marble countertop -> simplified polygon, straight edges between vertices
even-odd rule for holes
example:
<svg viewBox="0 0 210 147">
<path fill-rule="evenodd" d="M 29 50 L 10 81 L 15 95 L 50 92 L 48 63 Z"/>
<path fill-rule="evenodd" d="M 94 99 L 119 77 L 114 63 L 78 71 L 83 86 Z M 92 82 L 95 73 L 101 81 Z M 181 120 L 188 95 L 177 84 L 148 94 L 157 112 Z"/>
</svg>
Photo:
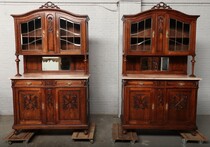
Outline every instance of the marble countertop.
<svg viewBox="0 0 210 147">
<path fill-rule="evenodd" d="M 60 73 L 26 73 L 28 74 L 24 74 L 21 76 L 16 76 L 9 78 L 12 79 L 89 79 L 90 75 L 89 74 L 87 75 L 80 73 L 72 74 L 62 73 L 64 74 Z"/>
<path fill-rule="evenodd" d="M 148 80 L 201 80 L 201 78 L 197 77 L 191 77 L 187 75 L 168 75 L 152 74 L 127 74 L 126 76 L 122 76 L 122 79 L 133 79 Z"/>
</svg>

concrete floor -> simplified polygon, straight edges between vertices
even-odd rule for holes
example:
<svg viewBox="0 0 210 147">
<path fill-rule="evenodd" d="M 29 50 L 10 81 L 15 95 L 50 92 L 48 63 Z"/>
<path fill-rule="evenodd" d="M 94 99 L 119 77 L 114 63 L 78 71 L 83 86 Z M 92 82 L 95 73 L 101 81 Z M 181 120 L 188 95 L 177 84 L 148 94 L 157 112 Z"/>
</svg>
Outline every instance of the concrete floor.
<svg viewBox="0 0 210 147">
<path fill-rule="evenodd" d="M 30 147 L 65 147 L 69 146 L 78 147 L 127 147 L 131 146 L 134 147 L 140 146 L 145 147 L 200 147 L 208 147 L 210 146 L 209 142 L 202 144 L 195 142 L 186 143 L 185 146 L 182 142 L 180 135 L 175 131 L 148 131 L 150 130 L 138 131 L 139 142 L 132 144 L 129 142 L 119 142 L 113 143 L 112 138 L 112 123 L 119 123 L 120 119 L 114 116 L 110 115 L 91 115 L 91 122 L 96 122 L 96 132 L 94 142 L 92 145 L 89 141 L 72 141 L 71 136 L 73 131 L 67 130 L 46 130 L 38 131 L 28 144 L 22 143 L 20 142 L 10 145 L 2 139 L 9 134 L 13 130 L 11 129 L 13 122 L 13 116 L 0 116 L 0 147 L 10 146 L 11 147 L 23 147 L 27 146 Z M 210 126 L 209 128 L 210 120 L 210 116 L 204 115 L 198 115 L 197 118 L 197 124 L 200 132 L 205 135 L 210 140 Z"/>
</svg>

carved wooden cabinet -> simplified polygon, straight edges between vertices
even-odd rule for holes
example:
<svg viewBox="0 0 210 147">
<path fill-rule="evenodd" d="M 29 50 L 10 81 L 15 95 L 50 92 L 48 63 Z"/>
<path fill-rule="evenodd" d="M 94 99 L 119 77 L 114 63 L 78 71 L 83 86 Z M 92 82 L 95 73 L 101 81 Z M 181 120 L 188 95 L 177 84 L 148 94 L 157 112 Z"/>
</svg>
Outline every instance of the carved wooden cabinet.
<svg viewBox="0 0 210 147">
<path fill-rule="evenodd" d="M 15 24 L 16 52 L 16 57 L 17 73 L 15 77 L 11 78 L 12 82 L 14 109 L 14 122 L 13 129 L 15 129 L 17 134 L 20 130 L 41 129 L 83 129 L 87 133 L 89 126 L 89 111 L 88 88 L 89 78 L 88 63 L 88 16 L 84 15 L 78 15 L 62 10 L 58 6 L 48 1 L 46 4 L 41 6 L 40 8 L 21 15 L 13 15 Z M 23 55 L 23 75 L 20 74 L 19 67 L 19 55 Z"/>
<path fill-rule="evenodd" d="M 194 73 L 195 53 L 196 27 L 196 21 L 199 16 L 188 15 L 173 9 L 162 2 L 155 6 L 150 10 L 134 15 L 124 15 L 122 19 L 123 21 L 123 57 L 122 98 L 122 127 L 125 131 L 131 129 L 153 129 L 176 130 L 194 130 L 197 128 L 196 123 L 196 111 L 198 86 L 200 78 L 195 77 Z M 188 59 L 191 55 L 191 73 L 189 77 L 187 72 Z"/>
<path fill-rule="evenodd" d="M 157 80 L 142 79 L 138 80 L 128 79 L 124 80 L 124 100 L 123 127 L 130 129 L 139 129 L 137 128 L 146 129 L 151 128 L 155 129 L 186 130 L 191 130 L 196 128 L 196 122 L 195 124 L 196 114 L 196 104 L 198 84 L 197 77 L 195 81 L 191 80 L 190 81 L 180 80 L 163 80 L 155 79 Z"/>
</svg>

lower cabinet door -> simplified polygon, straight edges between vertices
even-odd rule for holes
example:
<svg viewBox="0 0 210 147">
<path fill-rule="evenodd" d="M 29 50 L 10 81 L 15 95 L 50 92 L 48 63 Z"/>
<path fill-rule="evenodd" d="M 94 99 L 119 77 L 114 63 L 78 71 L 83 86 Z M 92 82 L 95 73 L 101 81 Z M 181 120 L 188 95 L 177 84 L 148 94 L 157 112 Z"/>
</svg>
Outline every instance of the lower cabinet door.
<svg viewBox="0 0 210 147">
<path fill-rule="evenodd" d="M 15 116 L 16 120 L 15 124 L 29 125 L 32 124 L 42 124 L 43 117 L 42 108 L 42 102 L 44 95 L 43 90 L 40 88 L 16 88 L 14 94 L 14 104 Z"/>
<path fill-rule="evenodd" d="M 69 88 L 56 88 L 56 110 L 57 124 L 76 125 L 86 124 L 87 122 L 86 118 L 87 112 L 86 107 L 86 88 L 81 87 L 75 88 L 76 87 L 73 87 Z"/>
<path fill-rule="evenodd" d="M 168 124 L 183 125 L 192 124 L 190 123 L 195 122 L 196 108 L 196 90 L 194 89 L 180 89 L 176 88 L 178 89 L 167 89 L 167 99 L 168 103 L 167 112 L 167 122 Z"/>
<path fill-rule="evenodd" d="M 151 122 L 152 112 L 152 101 L 154 93 L 152 88 L 141 88 L 131 87 L 127 87 L 126 89 L 125 87 L 124 100 L 124 124 L 133 125 L 149 124 Z"/>
</svg>

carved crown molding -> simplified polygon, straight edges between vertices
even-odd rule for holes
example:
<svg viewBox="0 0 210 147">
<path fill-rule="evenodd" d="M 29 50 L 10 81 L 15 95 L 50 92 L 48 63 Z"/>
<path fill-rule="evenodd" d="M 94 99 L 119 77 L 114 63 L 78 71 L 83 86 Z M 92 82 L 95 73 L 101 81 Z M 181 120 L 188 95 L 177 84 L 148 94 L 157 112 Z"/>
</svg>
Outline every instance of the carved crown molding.
<svg viewBox="0 0 210 147">
<path fill-rule="evenodd" d="M 56 9 L 60 9 L 58 6 L 53 3 L 49 1 L 47 2 L 43 5 L 40 7 L 40 9 L 45 8 L 51 8 Z"/>
<path fill-rule="evenodd" d="M 151 8 L 152 9 L 172 9 L 172 8 L 163 2 L 161 2 Z"/>
</svg>

